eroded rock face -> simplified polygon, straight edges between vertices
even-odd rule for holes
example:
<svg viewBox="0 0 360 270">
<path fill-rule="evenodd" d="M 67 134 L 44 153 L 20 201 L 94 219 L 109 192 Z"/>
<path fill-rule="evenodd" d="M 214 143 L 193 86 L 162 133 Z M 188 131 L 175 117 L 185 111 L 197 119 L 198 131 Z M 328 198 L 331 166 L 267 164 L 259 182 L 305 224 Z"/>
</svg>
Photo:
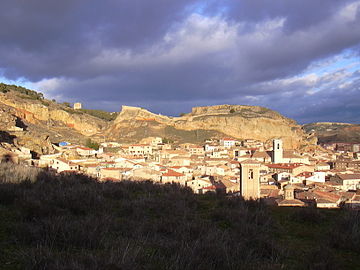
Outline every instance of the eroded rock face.
<svg viewBox="0 0 360 270">
<path fill-rule="evenodd" d="M 18 98 L 4 94 L 0 94 L 0 103 L 7 105 L 16 109 L 16 115 L 32 124 L 37 124 L 42 121 L 44 122 L 55 121 L 61 122 L 65 125 L 69 127 L 74 129 L 80 133 L 86 136 L 91 136 L 101 131 L 107 124 L 100 119 L 87 115 L 74 113 L 70 113 L 64 110 L 54 107 L 45 106 L 39 102 L 35 101 L 30 101 Z"/>
<path fill-rule="evenodd" d="M 170 117 L 154 114 L 144 109 L 135 107 L 123 106 L 122 111 L 114 122 L 114 125 L 110 127 L 108 134 L 121 134 L 126 137 L 128 133 L 140 127 L 145 129 L 151 126 L 152 132 L 157 125 L 158 130 L 164 131 L 167 128 L 171 127 L 178 131 L 195 131 L 197 130 L 214 131 L 218 136 L 223 134 L 240 139 L 257 139 L 266 142 L 275 138 L 282 138 L 284 143 L 284 148 L 294 149 L 303 147 L 305 145 L 316 143 L 316 137 L 307 135 L 302 129 L 294 120 L 287 118 L 276 112 L 266 108 L 255 106 L 229 105 L 217 105 L 219 106 L 199 107 L 192 108 L 192 112 L 181 117 Z M 171 131 L 164 135 L 171 137 Z M 161 133 L 157 135 L 164 137 Z"/>
<path fill-rule="evenodd" d="M 67 109 L 56 103 L 45 100 L 34 100 L 23 97 L 16 93 L 9 92 L 7 93 L 0 93 L 0 130 L 3 141 L 15 147 L 26 147 L 38 154 L 49 154 L 54 152 L 52 145 L 53 142 L 58 142 L 63 140 L 80 143 L 84 143 L 87 136 L 92 136 L 100 133 L 109 124 L 100 119 L 84 113 L 74 111 L 69 108 Z"/>
</svg>

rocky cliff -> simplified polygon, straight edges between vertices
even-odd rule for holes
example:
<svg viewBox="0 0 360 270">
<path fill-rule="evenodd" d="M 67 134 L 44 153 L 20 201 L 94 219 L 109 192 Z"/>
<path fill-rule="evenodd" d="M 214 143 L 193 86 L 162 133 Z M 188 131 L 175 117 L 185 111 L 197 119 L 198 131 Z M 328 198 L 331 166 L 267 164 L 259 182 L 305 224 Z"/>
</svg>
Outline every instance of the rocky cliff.
<svg viewBox="0 0 360 270">
<path fill-rule="evenodd" d="M 90 136 L 95 134 L 105 127 L 105 123 L 99 119 L 86 114 L 82 114 L 70 108 L 65 108 L 65 107 L 50 101 L 36 100 L 27 99 L 19 96 L 13 93 L 0 93 L 0 103 L 7 105 L 15 109 L 18 116 L 32 124 L 37 124 L 41 122 L 53 122 L 55 121 L 60 122 L 72 128 L 81 134 L 86 136 Z"/>
<path fill-rule="evenodd" d="M 44 99 L 40 93 L 20 87 L 0 84 L 0 143 L 11 144 L 15 147 L 29 147 L 34 153 L 45 154 L 54 152 L 51 144 L 65 140 L 76 143 L 84 143 L 86 139 L 90 137 L 94 140 L 113 140 L 121 142 L 137 142 L 146 137 L 158 136 L 177 142 L 187 142 L 202 143 L 205 139 L 214 138 L 218 139 L 229 136 L 240 139 L 256 139 L 268 143 L 275 138 L 283 138 L 285 148 L 303 148 L 307 146 L 316 144 L 317 138 L 304 132 L 302 128 L 293 120 L 285 117 L 274 111 L 259 106 L 223 105 L 193 108 L 191 112 L 180 117 L 171 117 L 152 113 L 144 109 L 136 107 L 123 106 L 121 111 L 114 121 L 106 121 L 99 117 L 89 115 L 90 110 L 74 110 L 65 105 Z"/>
<path fill-rule="evenodd" d="M 14 147 L 27 147 L 36 154 L 48 154 L 54 151 L 52 144 L 63 140 L 83 143 L 87 137 L 99 134 L 109 123 L 80 111 L 76 111 L 64 105 L 34 95 L 35 91 L 25 90 L 23 91 L 30 91 L 30 95 L 17 91 L 15 86 L 9 86 L 2 84 L 1 86 L 5 87 L 0 94 L 0 129 L 1 133 L 0 144 L 12 145 Z"/>
<path fill-rule="evenodd" d="M 219 106 L 199 107 L 193 108 L 191 113 L 186 114 L 180 117 L 170 117 L 152 113 L 144 109 L 135 107 L 123 106 L 121 112 L 114 122 L 106 132 L 106 134 L 114 139 L 130 140 L 133 139 L 137 140 L 144 137 L 151 136 L 155 136 L 166 137 L 179 142 L 191 141 L 194 142 L 199 142 L 209 138 L 220 138 L 224 136 L 229 136 L 240 139 L 255 139 L 267 142 L 275 138 L 283 138 L 285 148 L 300 148 L 310 144 L 316 144 L 316 137 L 305 133 L 300 126 L 293 120 L 285 117 L 276 112 L 266 108 L 255 106 L 229 105 L 217 105 Z"/>
</svg>

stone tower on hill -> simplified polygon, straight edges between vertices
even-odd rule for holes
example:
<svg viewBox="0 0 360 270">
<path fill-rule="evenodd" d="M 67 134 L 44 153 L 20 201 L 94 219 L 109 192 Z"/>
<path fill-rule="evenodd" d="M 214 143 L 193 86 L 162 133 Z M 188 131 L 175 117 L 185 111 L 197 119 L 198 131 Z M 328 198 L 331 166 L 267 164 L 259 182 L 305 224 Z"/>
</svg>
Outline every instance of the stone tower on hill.
<svg viewBox="0 0 360 270">
<path fill-rule="evenodd" d="M 78 109 L 82 109 L 82 104 L 78 102 L 76 103 L 74 103 L 73 109 L 77 110 Z"/>
<path fill-rule="evenodd" d="M 240 167 L 240 190 L 242 197 L 246 200 L 252 199 L 256 199 L 260 198 L 260 163 L 256 161 L 250 160 L 246 160 L 243 162 L 241 162 Z"/>
</svg>

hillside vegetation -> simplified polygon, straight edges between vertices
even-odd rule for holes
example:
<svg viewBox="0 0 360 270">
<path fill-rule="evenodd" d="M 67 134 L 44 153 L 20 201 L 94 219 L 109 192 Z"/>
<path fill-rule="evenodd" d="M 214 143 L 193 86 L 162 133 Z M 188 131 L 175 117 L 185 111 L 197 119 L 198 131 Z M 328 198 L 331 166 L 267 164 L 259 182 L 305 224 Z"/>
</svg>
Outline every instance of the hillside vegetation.
<svg viewBox="0 0 360 270">
<path fill-rule="evenodd" d="M 103 120 L 110 121 L 114 120 L 118 114 L 117 112 L 114 113 L 101 110 L 86 109 L 74 110 L 69 102 L 58 103 L 54 100 L 49 100 L 45 99 L 42 93 L 22 87 L 22 86 L 3 84 L 5 83 L 0 83 L 0 93 L 7 93 L 11 92 L 16 93 L 19 98 L 31 100 L 39 102 L 47 107 L 51 106 L 60 108 L 72 114 L 87 114 L 98 118 Z"/>
<path fill-rule="evenodd" d="M 245 201 L 240 198 L 228 198 L 216 194 L 195 195 L 188 189 L 173 185 L 156 185 L 149 182 L 107 182 L 101 183 L 82 175 L 56 175 L 36 168 L 20 167 L 9 164 L 0 164 L 0 251 L 0 269 L 355 269 L 360 267 L 358 259 L 360 248 L 359 214 L 354 212 L 338 211 L 322 211 L 314 209 L 273 209 L 254 201 Z"/>
<path fill-rule="evenodd" d="M 107 121 L 111 121 L 115 120 L 119 113 L 117 112 L 109 112 L 101 110 L 85 109 L 81 109 L 80 111 L 93 116 Z"/>
<path fill-rule="evenodd" d="M 337 123 L 327 122 L 321 122 L 319 123 L 313 123 L 304 125 L 303 128 L 306 132 L 310 133 L 314 133 L 318 138 L 320 143 L 344 142 L 351 143 L 360 143 L 360 125 L 358 124 Z"/>
<path fill-rule="evenodd" d="M 31 99 L 40 100 L 44 99 L 43 94 L 41 93 L 39 93 L 33 90 L 30 90 L 20 86 L 4 84 L 5 83 L 0 83 L 0 92 L 5 93 L 12 91 L 18 92 L 18 93 L 23 95 L 22 97 L 28 98 Z"/>
</svg>

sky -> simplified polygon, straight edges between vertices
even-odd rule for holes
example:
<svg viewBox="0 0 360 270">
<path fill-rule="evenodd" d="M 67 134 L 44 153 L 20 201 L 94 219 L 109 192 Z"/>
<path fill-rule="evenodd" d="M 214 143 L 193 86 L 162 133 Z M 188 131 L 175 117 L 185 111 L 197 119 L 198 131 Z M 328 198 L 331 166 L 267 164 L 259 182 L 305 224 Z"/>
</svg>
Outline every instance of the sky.
<svg viewBox="0 0 360 270">
<path fill-rule="evenodd" d="M 0 81 L 24 86 L 41 92 L 48 98 L 63 102 L 82 102 L 85 108 L 120 112 L 122 105 L 139 106 L 156 113 L 175 116 L 192 111 L 191 107 L 224 104 L 259 105 L 275 110 L 302 123 L 319 122 L 337 122 L 360 123 L 360 1 L 347 0 L 188 0 L 31 0 L 2 0 L 0 11 Z"/>
</svg>

